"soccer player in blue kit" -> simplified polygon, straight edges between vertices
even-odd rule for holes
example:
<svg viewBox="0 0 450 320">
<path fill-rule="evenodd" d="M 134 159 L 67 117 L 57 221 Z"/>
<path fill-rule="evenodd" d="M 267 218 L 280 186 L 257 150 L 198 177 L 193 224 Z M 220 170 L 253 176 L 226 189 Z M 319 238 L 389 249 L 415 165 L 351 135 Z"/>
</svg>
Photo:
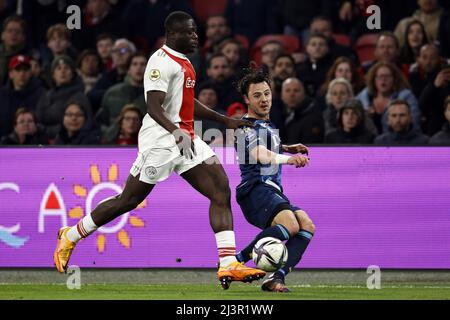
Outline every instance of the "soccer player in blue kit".
<svg viewBox="0 0 450 320">
<path fill-rule="evenodd" d="M 262 230 L 250 244 L 237 254 L 237 260 L 244 263 L 251 260 L 253 247 L 259 239 L 266 237 L 272 237 L 285 241 L 288 252 L 288 260 L 284 266 L 269 276 L 262 284 L 262 290 L 276 292 L 290 292 L 285 285 L 285 277 L 300 260 L 315 232 L 315 226 L 305 211 L 290 203 L 289 199 L 283 194 L 283 188 L 281 182 L 281 165 L 293 165 L 297 168 L 303 167 L 309 163 L 308 148 L 301 144 L 287 146 L 281 144 L 278 131 L 270 121 L 269 116 L 272 103 L 272 96 L 269 76 L 260 71 L 249 69 L 247 73 L 239 82 L 238 87 L 248 107 L 248 113 L 243 119 L 253 122 L 254 128 L 246 127 L 237 129 L 235 133 L 235 146 L 240 167 L 242 180 L 236 189 L 236 198 L 247 221 Z M 283 151 L 294 154 L 290 156 L 282 154 Z"/>
</svg>

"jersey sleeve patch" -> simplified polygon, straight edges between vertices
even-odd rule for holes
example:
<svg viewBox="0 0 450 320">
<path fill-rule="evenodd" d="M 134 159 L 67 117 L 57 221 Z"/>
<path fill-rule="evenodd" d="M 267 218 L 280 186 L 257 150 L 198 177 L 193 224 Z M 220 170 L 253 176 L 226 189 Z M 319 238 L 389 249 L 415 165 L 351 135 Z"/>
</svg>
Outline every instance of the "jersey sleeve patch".
<svg viewBox="0 0 450 320">
<path fill-rule="evenodd" d="M 155 81 L 161 78 L 161 74 L 160 70 L 156 69 L 151 69 L 149 73 L 149 78 L 151 81 Z"/>
</svg>

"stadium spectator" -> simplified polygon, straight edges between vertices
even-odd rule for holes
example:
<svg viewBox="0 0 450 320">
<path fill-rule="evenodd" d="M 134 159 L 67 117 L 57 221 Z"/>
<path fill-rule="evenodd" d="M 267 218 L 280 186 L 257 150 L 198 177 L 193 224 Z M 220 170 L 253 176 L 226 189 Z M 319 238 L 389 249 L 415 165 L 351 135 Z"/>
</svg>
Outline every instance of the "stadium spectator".
<svg viewBox="0 0 450 320">
<path fill-rule="evenodd" d="M 225 132 L 226 127 L 223 124 L 206 119 L 200 120 L 196 119 L 196 126 L 195 130 L 197 131 L 199 136 L 201 135 L 202 139 L 209 144 L 214 141 L 215 144 L 223 141 L 223 135 Z M 218 95 L 216 90 L 214 86 L 210 83 L 206 83 L 199 88 L 198 100 L 202 103 L 209 108 L 213 110 L 222 114 L 225 114 L 225 111 L 217 109 L 218 101 Z M 206 130 L 207 131 L 211 129 L 216 129 L 221 132 L 221 136 L 214 137 L 210 134 L 214 133 L 212 131 L 205 135 Z M 197 127 L 201 122 L 201 130 Z"/>
<path fill-rule="evenodd" d="M 237 79 L 241 75 L 243 67 L 244 68 L 248 65 L 248 61 L 245 50 L 243 47 L 242 43 L 238 40 L 234 38 L 229 38 L 222 41 L 218 46 L 218 52 L 226 56 L 229 62 L 230 62 L 230 66 Z"/>
<path fill-rule="evenodd" d="M 212 54 L 218 51 L 218 45 L 225 39 L 229 38 L 231 35 L 231 30 L 228 24 L 226 19 L 223 15 L 219 14 L 215 14 L 208 17 L 206 21 L 206 29 L 205 34 L 206 38 L 203 46 L 201 52 L 204 58 L 208 60 Z"/>
<path fill-rule="evenodd" d="M 324 141 L 325 143 L 346 144 L 372 144 L 375 136 L 372 132 L 368 130 L 365 124 L 365 118 L 366 120 L 365 112 L 360 101 L 355 99 L 351 99 L 344 104 L 344 106 L 340 108 L 338 112 L 337 127 L 326 134 Z"/>
<path fill-rule="evenodd" d="M 323 120 L 320 111 L 316 109 L 312 99 L 306 95 L 305 90 L 300 80 L 296 78 L 289 78 L 284 81 L 282 85 L 281 100 L 283 104 L 282 109 L 284 112 L 284 124 L 280 129 L 280 133 L 283 143 L 297 143 L 300 141 L 303 143 L 322 143 L 324 133 Z"/>
<path fill-rule="evenodd" d="M 251 45 L 261 36 L 267 34 L 273 34 L 282 33 L 281 27 L 278 27 L 278 10 L 277 1 L 269 0 L 237 1 L 233 0 L 228 0 L 225 12 L 226 19 L 232 31 L 232 34 L 237 35 L 237 34 L 246 36 Z"/>
<path fill-rule="evenodd" d="M 363 62 L 362 66 L 365 74 L 378 62 L 389 62 L 397 65 L 406 75 L 408 70 L 405 71 L 402 67 L 399 62 L 400 50 L 400 46 L 397 38 L 393 33 L 388 31 L 385 31 L 379 34 L 374 53 L 375 60 L 368 62 Z"/>
<path fill-rule="evenodd" d="M 47 136 L 43 127 L 38 124 L 36 116 L 34 112 L 25 108 L 20 108 L 15 112 L 14 127 L 14 131 L 10 134 L 2 138 L 0 144 L 5 145 L 44 145 L 48 144 L 49 140 Z"/>
<path fill-rule="evenodd" d="M 92 117 L 89 116 L 89 107 L 80 101 L 72 100 L 65 105 L 60 129 L 54 143 L 57 145 L 87 145 L 100 144 L 100 132 L 94 125 Z"/>
<path fill-rule="evenodd" d="M 276 58 L 277 57 L 282 54 L 284 54 L 284 49 L 283 45 L 279 42 L 274 40 L 273 40 L 266 42 L 261 48 L 261 61 L 263 65 L 264 69 L 266 67 L 269 72 L 273 72 L 274 63 Z"/>
<path fill-rule="evenodd" d="M 387 62 L 378 62 L 369 70 L 366 81 L 367 87 L 356 97 L 362 102 L 363 106 L 368 112 L 376 126 L 379 134 L 388 131 L 388 115 L 387 110 L 391 101 L 399 99 L 406 100 L 410 108 L 413 123 L 415 127 L 420 127 L 421 121 L 421 115 L 417 99 L 411 91 L 407 81 L 401 72 L 394 64 Z"/>
<path fill-rule="evenodd" d="M 335 2 L 326 0 L 308 1 L 286 0 L 282 0 L 278 5 L 280 9 L 284 28 L 284 34 L 293 35 L 299 37 L 304 44 L 310 37 L 309 28 L 313 18 L 319 15 L 323 15 L 330 18 L 334 16 L 336 11 Z"/>
<path fill-rule="evenodd" d="M 30 61 L 31 69 L 32 76 L 39 80 L 41 84 L 44 88 L 49 89 L 51 86 L 51 78 L 45 75 L 44 71 L 42 67 L 42 64 L 39 53 L 36 52 L 38 51 L 34 51 L 30 57 Z"/>
<path fill-rule="evenodd" d="M 445 101 L 444 104 L 444 114 L 447 121 L 444 124 L 441 130 L 435 134 L 434 134 L 430 140 L 430 144 L 437 145 L 445 145 L 450 146 L 450 96 L 448 96 Z"/>
<path fill-rule="evenodd" d="M 234 76 L 228 60 L 223 54 L 219 53 L 215 54 L 209 59 L 207 69 L 207 75 L 209 79 L 200 84 L 200 88 L 205 84 L 213 86 L 218 94 L 218 102 L 217 109 L 224 111 L 226 111 L 226 109 L 231 103 L 236 102 L 241 102 L 241 98 L 234 86 L 235 77 Z"/>
<path fill-rule="evenodd" d="M 427 145 L 430 138 L 422 133 L 419 127 L 413 125 L 411 109 L 407 101 L 398 99 L 391 102 L 387 108 L 389 130 L 374 139 L 374 143 L 378 145 Z"/>
<path fill-rule="evenodd" d="M 417 58 L 417 62 L 411 66 L 409 74 L 409 83 L 411 84 L 411 88 L 413 92 L 416 97 L 420 97 L 420 96 L 424 89 L 429 83 L 433 82 L 437 74 L 442 66 L 442 60 L 439 54 L 439 49 L 436 45 L 432 44 L 427 44 L 422 46 L 420 50 Z"/>
<path fill-rule="evenodd" d="M 338 128 L 338 122 L 337 122 L 339 110 L 351 100 L 353 99 L 354 93 L 352 89 L 351 84 L 344 78 L 336 78 L 330 82 L 327 92 L 325 96 L 326 106 L 325 110 L 323 112 L 325 135 L 329 133 L 329 132 Z M 363 112 L 366 129 L 376 134 L 377 133 L 377 129 L 368 115 L 367 112 Z"/>
<path fill-rule="evenodd" d="M 83 22 L 83 27 L 79 30 L 74 30 L 72 38 L 73 42 L 80 51 L 87 49 L 96 47 L 96 39 L 101 34 L 108 33 L 113 34 L 118 38 L 127 37 L 128 33 L 128 26 L 115 9 L 109 0 L 88 0 L 84 9 L 82 18 Z"/>
<path fill-rule="evenodd" d="M 0 137 L 10 133 L 13 129 L 13 125 L 15 114 L 19 107 L 26 106 L 31 110 L 35 110 L 37 102 L 41 96 L 45 91 L 40 82 L 36 78 L 32 77 L 30 61 L 28 57 L 23 55 L 16 55 L 10 60 L 8 68 L 9 70 L 9 80 L 6 85 L 0 88 Z"/>
<path fill-rule="evenodd" d="M 325 80 L 327 72 L 333 63 L 333 59 L 329 53 L 329 49 L 327 40 L 323 35 L 317 34 L 312 34 L 306 46 L 307 58 L 305 61 L 297 66 L 297 75 L 304 85 L 307 94 L 311 97 L 316 97 L 321 86 Z"/>
<path fill-rule="evenodd" d="M 450 66 L 444 65 L 432 82 L 425 87 L 420 97 L 419 104 L 421 110 L 425 118 L 425 122 L 423 126 L 423 130 L 427 135 L 432 136 L 442 128 L 442 126 L 446 121 L 441 108 L 445 101 L 446 97 L 450 95 Z"/>
<path fill-rule="evenodd" d="M 78 58 L 77 68 L 77 72 L 83 82 L 85 89 L 85 93 L 89 92 L 94 86 L 99 79 L 100 78 L 100 74 L 101 60 L 96 51 L 92 49 L 87 49 L 81 53 Z"/>
<path fill-rule="evenodd" d="M 320 90 L 318 98 L 318 105 L 320 105 L 322 110 L 324 110 L 326 106 L 325 96 L 328 90 L 331 81 L 337 78 L 343 78 L 350 82 L 352 86 L 353 92 L 357 94 L 363 90 L 365 86 L 364 81 L 357 69 L 356 65 L 350 58 L 344 57 L 340 57 L 334 61 L 327 74 L 324 82 Z"/>
<path fill-rule="evenodd" d="M 52 62 L 51 69 L 53 87 L 42 95 L 37 105 L 37 109 L 36 111 L 39 122 L 45 126 L 47 134 L 48 134 L 50 139 L 54 138 L 58 132 L 60 123 L 63 117 L 65 108 L 68 100 L 77 100 L 85 106 L 86 112 L 91 116 L 91 110 L 88 99 L 84 94 L 84 87 L 81 79 L 76 75 L 75 64 L 70 57 L 63 55 L 58 57 Z"/>
<path fill-rule="evenodd" d="M 142 124 L 143 115 L 140 109 L 137 105 L 133 104 L 127 104 L 121 111 L 119 116 L 116 120 L 113 126 L 110 127 L 108 131 L 104 133 L 103 138 L 104 143 L 108 144 L 123 145 L 138 145 L 138 134 Z"/>
<path fill-rule="evenodd" d="M 399 63 L 409 65 L 415 63 L 420 51 L 420 48 L 424 45 L 428 43 L 428 39 L 425 30 L 424 25 L 418 20 L 413 20 L 407 24 L 405 32 L 403 36 L 404 39 L 403 44 L 400 49 L 400 54 Z"/>
<path fill-rule="evenodd" d="M 282 84 L 287 78 L 296 77 L 295 62 L 291 55 L 287 54 L 281 54 L 275 59 L 274 64 L 273 71 L 271 77 L 273 82 L 272 89 L 272 95 L 274 99 L 280 97 Z"/>
<path fill-rule="evenodd" d="M 2 28 L 0 48 L 0 87 L 6 83 L 8 74 L 8 64 L 12 57 L 21 54 L 27 54 L 26 47 L 26 37 L 25 33 L 26 27 L 25 21 L 21 18 L 17 16 L 11 16 L 6 18 L 3 24 Z"/>
<path fill-rule="evenodd" d="M 146 115 L 147 107 L 143 93 L 143 80 L 148 57 L 142 52 L 136 52 L 131 57 L 129 61 L 127 76 L 123 82 L 115 85 L 107 90 L 103 98 L 101 108 L 97 115 L 97 120 L 102 126 L 103 133 L 109 126 L 113 125 L 115 120 L 120 114 L 124 106 L 131 103 L 139 107 L 142 113 Z"/>
<path fill-rule="evenodd" d="M 70 57 L 73 61 L 76 61 L 78 54 L 77 50 L 72 46 L 71 39 L 71 33 L 65 24 L 57 24 L 50 27 L 47 32 L 47 41 L 46 46 L 41 49 L 40 55 L 44 71 L 46 78 L 51 78 L 50 74 L 51 72 L 51 63 L 57 56 L 62 55 L 66 55 Z"/>
<path fill-rule="evenodd" d="M 310 34 L 321 34 L 327 38 L 330 53 L 334 60 L 340 57 L 347 57 L 351 59 L 357 63 L 359 63 L 359 59 L 356 53 L 349 47 L 344 46 L 337 43 L 336 42 L 333 37 L 334 32 L 333 28 L 333 24 L 331 19 L 325 16 L 317 16 L 311 22 L 309 30 Z"/>
<path fill-rule="evenodd" d="M 94 112 L 99 109 L 104 95 L 107 90 L 114 85 L 122 82 L 127 74 L 129 60 L 132 54 L 136 53 L 136 47 L 132 42 L 124 38 L 115 41 L 112 52 L 113 68 L 102 75 L 88 95 L 90 101 Z"/>
<path fill-rule="evenodd" d="M 412 16 L 402 19 L 397 25 L 394 32 L 395 36 L 399 39 L 400 46 L 403 46 L 405 41 L 404 34 L 408 24 L 413 20 L 419 20 L 424 25 L 428 39 L 432 42 L 436 41 L 438 37 L 438 32 L 440 20 L 442 15 L 444 11 L 439 5 L 438 0 L 419 0 L 417 1 L 419 8 Z"/>
<path fill-rule="evenodd" d="M 114 36 L 110 34 L 102 34 L 97 37 L 96 45 L 97 53 L 100 56 L 102 63 L 103 66 L 106 71 L 110 71 L 113 67 L 113 61 L 112 54 L 114 43 Z"/>
</svg>

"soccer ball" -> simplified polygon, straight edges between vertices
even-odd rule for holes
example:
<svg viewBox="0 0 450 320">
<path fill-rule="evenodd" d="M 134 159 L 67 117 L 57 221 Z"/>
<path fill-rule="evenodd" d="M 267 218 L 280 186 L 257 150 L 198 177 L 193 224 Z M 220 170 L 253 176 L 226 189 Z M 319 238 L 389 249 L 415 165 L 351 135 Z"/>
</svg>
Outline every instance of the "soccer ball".
<svg viewBox="0 0 450 320">
<path fill-rule="evenodd" d="M 252 256 L 253 261 L 258 268 L 268 272 L 275 271 L 283 267 L 287 260 L 288 256 L 288 252 L 286 247 L 282 241 L 278 239 L 271 237 L 266 237 L 259 240 L 255 245 L 253 249 Z"/>
</svg>

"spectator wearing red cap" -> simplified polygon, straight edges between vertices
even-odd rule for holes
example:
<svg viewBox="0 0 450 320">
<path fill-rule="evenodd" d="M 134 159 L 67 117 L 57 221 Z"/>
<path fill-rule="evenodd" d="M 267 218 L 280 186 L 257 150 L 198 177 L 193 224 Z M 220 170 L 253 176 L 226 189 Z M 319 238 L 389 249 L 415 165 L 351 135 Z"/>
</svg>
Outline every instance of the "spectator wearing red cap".
<svg viewBox="0 0 450 320">
<path fill-rule="evenodd" d="M 227 109 L 227 116 L 231 118 L 237 119 L 241 119 L 246 113 L 247 111 L 245 107 L 242 103 L 238 102 L 234 102 L 236 103 L 232 103 Z"/>
<path fill-rule="evenodd" d="M 42 86 L 40 81 L 33 77 L 31 71 L 30 59 L 26 56 L 22 55 L 15 55 L 10 61 L 8 67 L 9 72 L 8 73 L 9 79 L 6 85 L 0 89 L 0 136 L 8 134 L 13 130 L 14 122 L 14 116 L 17 110 L 21 107 L 26 107 L 33 111 L 36 107 L 37 102 L 45 90 Z"/>
</svg>

